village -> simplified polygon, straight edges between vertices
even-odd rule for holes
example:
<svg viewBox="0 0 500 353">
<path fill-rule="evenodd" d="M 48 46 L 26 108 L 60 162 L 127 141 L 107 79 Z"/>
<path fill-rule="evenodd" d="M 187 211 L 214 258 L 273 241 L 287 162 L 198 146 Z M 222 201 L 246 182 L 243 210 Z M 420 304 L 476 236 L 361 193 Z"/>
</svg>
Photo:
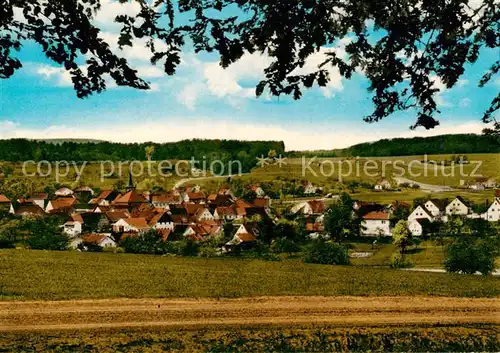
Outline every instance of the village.
<svg viewBox="0 0 500 353">
<path fill-rule="evenodd" d="M 329 237 L 325 228 L 325 215 L 329 209 L 326 200 L 330 197 L 334 201 L 337 196 L 330 194 L 322 198 L 315 197 L 322 189 L 306 181 L 302 182 L 303 195 L 309 198 L 295 202 L 279 213 L 273 208 L 273 201 L 258 184 L 247 185 L 252 199 L 236 196 L 229 184 L 222 185 L 216 193 L 206 194 L 199 185 L 189 184 L 169 191 L 141 192 L 134 185 L 133 176 L 129 175 L 128 184 L 123 192 L 116 190 L 104 190 L 97 194 L 89 186 L 81 186 L 72 190 L 65 186 L 55 191 L 51 199 L 47 193 L 36 193 L 13 201 L 0 194 L 0 207 L 8 212 L 10 216 L 19 218 L 57 216 L 65 221 L 59 228 L 69 239 L 69 248 L 81 250 L 118 247 L 128 238 L 132 238 L 154 230 L 163 242 L 185 239 L 200 242 L 210 239 L 227 239 L 219 246 L 222 252 L 252 248 L 259 239 L 261 231 L 260 226 L 263 221 L 276 225 L 282 219 L 294 220 L 301 219 L 301 230 L 308 238 Z M 432 224 L 443 224 L 456 217 L 467 219 L 479 219 L 497 223 L 500 219 L 500 190 L 492 188 L 492 201 L 482 207 L 484 212 L 474 212 L 469 202 L 459 195 L 450 201 L 429 198 L 413 204 L 398 201 L 388 204 L 353 200 L 352 214 L 360 220 L 359 237 L 391 237 L 395 223 L 399 220 L 406 220 L 411 236 L 420 237 L 432 233 Z M 382 182 L 374 186 L 375 190 L 384 190 L 390 187 Z"/>
</svg>

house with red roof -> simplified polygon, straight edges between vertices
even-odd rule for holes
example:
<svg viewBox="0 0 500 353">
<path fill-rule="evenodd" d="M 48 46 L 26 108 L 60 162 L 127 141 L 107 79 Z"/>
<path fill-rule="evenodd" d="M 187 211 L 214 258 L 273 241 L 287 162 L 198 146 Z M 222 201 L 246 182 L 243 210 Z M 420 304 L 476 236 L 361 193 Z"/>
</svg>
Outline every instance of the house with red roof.
<svg viewBox="0 0 500 353">
<path fill-rule="evenodd" d="M 126 218 L 122 219 L 113 224 L 113 231 L 116 233 L 142 233 L 146 232 L 151 228 L 147 222 L 146 218 Z"/>
<path fill-rule="evenodd" d="M 77 199 L 70 197 L 65 197 L 63 198 L 59 198 L 55 200 L 50 200 L 47 205 L 45 209 L 46 212 L 50 214 L 69 214 L 74 210 L 77 203 Z"/>
<path fill-rule="evenodd" d="M 3 211 L 13 213 L 13 210 L 11 200 L 4 195 L 2 194 L 0 194 L 0 210 Z"/>
<path fill-rule="evenodd" d="M 368 236 L 392 236 L 392 232 L 390 224 L 390 214 L 387 212 L 370 212 L 362 217 L 361 231 L 363 235 Z"/>
<path fill-rule="evenodd" d="M 137 192 L 134 188 L 123 195 L 119 196 L 111 203 L 114 208 L 123 208 L 128 209 L 133 208 L 139 206 L 143 204 L 149 204 L 149 202 L 142 194 Z"/>
</svg>

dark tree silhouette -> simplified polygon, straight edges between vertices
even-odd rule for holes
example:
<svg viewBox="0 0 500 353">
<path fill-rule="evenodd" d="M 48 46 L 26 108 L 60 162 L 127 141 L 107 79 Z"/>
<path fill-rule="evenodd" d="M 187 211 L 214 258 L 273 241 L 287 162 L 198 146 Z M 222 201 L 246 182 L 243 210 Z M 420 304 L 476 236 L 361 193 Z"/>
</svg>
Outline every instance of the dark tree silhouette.
<svg viewBox="0 0 500 353">
<path fill-rule="evenodd" d="M 130 0 L 138 3 L 141 10 L 136 16 L 120 15 L 114 20 L 122 26 L 118 41 L 119 47 L 132 46 L 134 38 L 145 39 L 151 54 L 151 63 L 162 64 L 167 75 L 174 75 L 180 60 L 180 53 L 188 38 L 193 43 L 196 52 L 216 52 L 220 54 L 220 65 L 225 68 L 242 57 L 244 53 L 262 52 L 269 56 L 273 62 L 265 69 L 263 80 L 257 85 L 256 93 L 259 97 L 266 90 L 275 96 L 292 95 L 296 100 L 301 97 L 303 89 L 314 85 L 325 86 L 329 81 L 328 67 L 335 66 L 345 78 L 350 79 L 356 70 L 362 70 L 370 81 L 369 90 L 373 92 L 374 112 L 364 119 L 368 122 L 376 122 L 395 112 L 412 108 L 416 109 L 417 118 L 413 127 L 422 126 L 429 129 L 439 124 L 435 117 L 439 110 L 433 96 L 437 91 L 433 81 L 438 78 L 449 88 L 453 87 L 464 72 L 467 64 L 476 62 L 483 47 L 497 49 L 500 45 L 500 2 L 493 0 L 472 1 L 467 0 L 188 0 Z M 108 73 L 117 84 L 148 90 L 148 83 L 141 79 L 135 70 L 99 36 L 100 30 L 93 19 L 100 7 L 100 0 L 0 0 L 0 77 L 9 79 L 22 65 L 12 52 L 20 49 L 24 40 L 31 40 L 40 44 L 46 56 L 70 71 L 78 98 L 106 89 L 104 77 Z M 483 115 L 483 121 L 494 125 L 494 129 L 486 129 L 488 133 L 500 135 L 500 124 L 493 115 L 500 107 L 500 92 Z M 326 52 L 325 60 L 315 71 L 298 74 L 297 69 L 303 67 L 307 58 L 321 50 Z M 347 59 L 339 56 L 331 48 L 348 35 L 353 39 L 346 47 Z M 496 60 L 480 81 L 478 86 L 485 86 L 500 69 L 500 60 Z M 14 7 L 22 10 L 25 20 L 15 20 Z M 88 73 L 81 68 L 83 54 L 88 68 Z M 126 4 L 129 0 L 115 0 Z M 192 21 L 184 21 L 188 14 Z M 185 19 L 179 21 L 179 14 Z"/>
</svg>

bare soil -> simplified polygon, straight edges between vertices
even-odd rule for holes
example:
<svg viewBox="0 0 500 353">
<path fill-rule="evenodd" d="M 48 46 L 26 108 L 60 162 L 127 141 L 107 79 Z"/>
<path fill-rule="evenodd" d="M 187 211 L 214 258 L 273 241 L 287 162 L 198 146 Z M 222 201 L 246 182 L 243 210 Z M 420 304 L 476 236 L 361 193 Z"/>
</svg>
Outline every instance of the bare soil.
<svg viewBox="0 0 500 353">
<path fill-rule="evenodd" d="M 173 328 L 218 326 L 251 326 L 272 325 L 287 326 L 325 324 L 336 326 L 360 326 L 481 323 L 500 324 L 500 299 L 429 297 L 261 297 L 256 298 L 222 299 L 122 299 L 49 301 L 0 302 L 0 332 L 51 330 L 141 327 L 169 327 Z"/>
</svg>

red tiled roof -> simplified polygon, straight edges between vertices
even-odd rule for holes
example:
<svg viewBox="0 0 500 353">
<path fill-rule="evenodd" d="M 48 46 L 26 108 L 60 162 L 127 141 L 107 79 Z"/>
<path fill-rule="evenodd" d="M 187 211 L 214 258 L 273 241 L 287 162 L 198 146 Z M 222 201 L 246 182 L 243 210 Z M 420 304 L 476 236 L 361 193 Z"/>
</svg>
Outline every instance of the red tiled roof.
<svg viewBox="0 0 500 353">
<path fill-rule="evenodd" d="M 130 214 L 128 212 L 124 211 L 109 211 L 105 213 L 108 219 L 113 223 L 118 221 L 121 219 L 123 219 L 130 218 Z"/>
<path fill-rule="evenodd" d="M 10 199 L 8 199 L 5 195 L 1 194 L 0 195 L 0 203 L 9 203 L 11 202 Z"/>
<path fill-rule="evenodd" d="M 131 190 L 124 195 L 116 198 L 113 202 L 114 204 L 123 205 L 137 204 L 144 203 L 148 203 L 148 200 L 142 195 L 136 191 L 135 190 Z"/>
<path fill-rule="evenodd" d="M 83 242 L 92 244 L 99 245 L 102 241 L 106 239 L 108 237 L 105 235 L 95 234 L 91 234 L 83 237 L 82 240 Z"/>
<path fill-rule="evenodd" d="M 21 204 L 15 212 L 17 215 L 28 214 L 40 215 L 44 215 L 44 211 L 38 205 L 30 204 Z"/>
<path fill-rule="evenodd" d="M 145 218 L 127 218 L 123 220 L 131 226 L 136 228 L 143 229 L 149 228 L 149 226 Z"/>
<path fill-rule="evenodd" d="M 216 211 L 219 216 L 227 216 L 236 215 L 235 209 L 233 207 L 229 206 L 227 207 L 218 207 L 217 206 Z"/>
<path fill-rule="evenodd" d="M 242 199 L 239 199 L 235 201 L 235 203 L 236 207 L 241 208 L 249 208 L 253 207 L 253 205 L 246 201 Z"/>
<path fill-rule="evenodd" d="M 306 223 L 306 230 L 309 231 L 324 231 L 324 225 L 320 223 Z"/>
<path fill-rule="evenodd" d="M 320 200 L 310 200 L 312 201 L 308 201 L 308 203 L 314 213 L 319 214 L 324 213 L 326 208 L 324 202 Z"/>
<path fill-rule="evenodd" d="M 269 205 L 269 199 L 267 198 L 257 198 L 253 201 L 253 205 L 256 207 L 268 207 Z"/>
<path fill-rule="evenodd" d="M 390 217 L 389 213 L 385 212 L 371 212 L 362 217 L 364 218 L 362 219 L 373 220 L 389 220 Z"/>
<path fill-rule="evenodd" d="M 202 192 L 187 192 L 187 196 L 188 196 L 190 200 L 201 200 L 205 199 L 205 194 Z"/>
<path fill-rule="evenodd" d="M 200 209 L 202 209 L 206 208 L 206 206 L 202 204 L 185 204 L 184 207 L 186 210 L 187 214 L 191 216 L 197 214 L 197 211 L 198 213 Z"/>
<path fill-rule="evenodd" d="M 241 233 L 237 235 L 239 239 L 243 242 L 252 242 L 257 240 L 257 239 L 254 235 L 247 233 Z"/>
<path fill-rule="evenodd" d="M 80 213 L 76 213 L 71 215 L 71 219 L 75 222 L 78 222 L 83 224 L 84 222 L 81 214 Z"/>
<path fill-rule="evenodd" d="M 76 204 L 76 199 L 72 198 L 61 198 L 59 199 L 50 201 L 51 204 L 53 208 L 50 212 L 55 212 L 70 208 Z"/>
</svg>

